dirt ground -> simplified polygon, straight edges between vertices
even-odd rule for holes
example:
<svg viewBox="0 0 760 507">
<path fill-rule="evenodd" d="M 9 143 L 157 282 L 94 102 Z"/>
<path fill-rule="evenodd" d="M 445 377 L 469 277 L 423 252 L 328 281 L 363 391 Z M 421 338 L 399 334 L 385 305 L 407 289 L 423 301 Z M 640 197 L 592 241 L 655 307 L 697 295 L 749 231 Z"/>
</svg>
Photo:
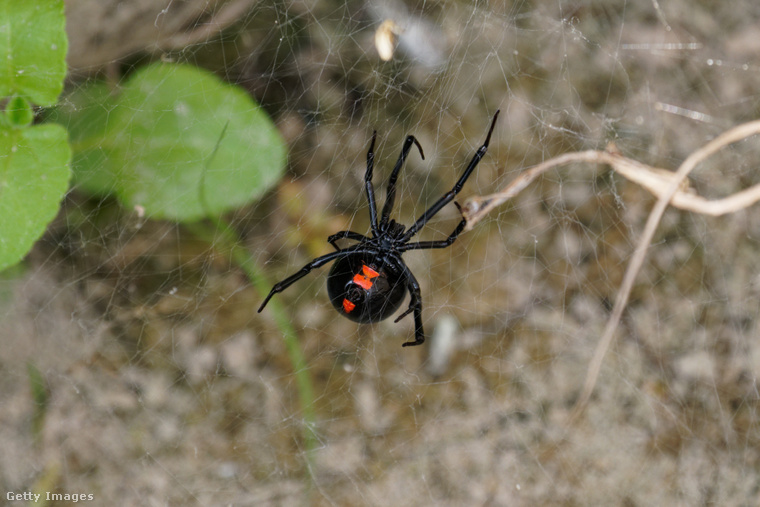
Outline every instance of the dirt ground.
<svg viewBox="0 0 760 507">
<path fill-rule="evenodd" d="M 567 423 L 654 200 L 647 192 L 604 168 L 578 164 L 550 172 L 446 249 L 407 253 L 404 258 L 422 286 L 425 345 L 401 348 L 414 334 L 411 317 L 363 327 L 339 316 L 328 302 L 324 268 L 278 295 L 301 345 L 315 399 L 305 411 L 287 347 L 271 311 L 256 312 L 262 297 L 234 263 L 183 226 L 144 219 L 110 199 L 95 200 L 73 188 L 58 218 L 22 265 L 0 275 L 0 482 L 4 493 L 53 492 L 70 497 L 46 505 L 70 505 L 74 494 L 93 494 L 87 505 L 483 505 L 760 506 L 760 322 L 758 318 L 760 207 L 717 218 L 668 209 L 657 232 L 587 409 L 573 425 Z M 657 167 L 674 169 L 692 152 L 728 128 L 760 117 L 758 2 L 491 2 L 349 3 L 326 1 L 102 2 L 97 10 L 85 0 L 69 0 L 73 90 L 91 78 L 118 79 L 151 60 L 186 61 L 211 70 L 248 90 L 271 115 L 290 147 L 286 177 L 264 199 L 228 217 L 270 284 L 332 249 L 324 239 L 339 229 L 370 230 L 361 182 L 371 130 L 379 131 L 374 185 L 383 203 L 385 182 L 405 136 L 413 133 L 425 149 L 425 161 L 413 152 L 400 178 L 395 218 L 408 225 L 451 186 L 482 141 L 495 110 L 502 109 L 490 148 L 461 195 L 489 194 L 503 187 L 524 169 L 567 152 L 603 148 L 612 140 L 624 155 Z M 689 180 L 695 192 L 714 199 L 759 183 L 760 140 L 754 138 L 726 149 L 698 168 Z M 385 18 L 401 26 L 394 60 L 382 63 L 374 47 L 374 32 Z M 445 238 L 458 223 L 458 211 L 450 205 L 419 236 L 424 240 Z"/>
</svg>

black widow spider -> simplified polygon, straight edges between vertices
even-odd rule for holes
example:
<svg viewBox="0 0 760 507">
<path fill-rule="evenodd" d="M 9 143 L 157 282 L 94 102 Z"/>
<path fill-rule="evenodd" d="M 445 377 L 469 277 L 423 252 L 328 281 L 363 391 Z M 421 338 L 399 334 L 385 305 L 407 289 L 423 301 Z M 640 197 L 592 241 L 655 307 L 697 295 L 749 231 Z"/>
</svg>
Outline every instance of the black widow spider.
<svg viewBox="0 0 760 507">
<path fill-rule="evenodd" d="M 415 324 L 415 341 L 402 343 L 402 347 L 421 345 L 425 341 L 421 315 L 422 309 L 420 285 L 401 257 L 403 253 L 410 250 L 445 248 L 451 245 L 465 228 L 466 220 L 462 219 L 454 231 L 445 240 L 408 243 L 410 239 L 435 215 L 458 194 L 467 180 L 486 152 L 499 114 L 498 109 L 494 116 L 485 141 L 476 153 L 455 186 L 425 211 L 409 229 L 389 218 L 395 199 L 397 177 L 413 145 L 417 147 L 424 161 L 423 150 L 416 138 L 411 135 L 407 137 L 389 180 L 386 200 L 378 223 L 373 183 L 374 149 L 377 132 L 373 134 L 367 157 L 367 166 L 364 179 L 369 208 L 372 238 L 349 230 L 337 232 L 326 239 L 337 251 L 316 258 L 295 273 L 274 285 L 258 310 L 262 311 L 274 294 L 281 292 L 316 268 L 335 260 L 327 279 L 328 294 L 332 304 L 341 315 L 360 323 L 370 323 L 384 320 L 397 310 L 403 301 L 406 289 L 410 293 L 411 299 L 408 309 L 395 319 L 395 323 L 413 311 Z M 355 245 L 342 249 L 337 246 L 336 241 L 343 238 L 359 241 Z"/>
</svg>

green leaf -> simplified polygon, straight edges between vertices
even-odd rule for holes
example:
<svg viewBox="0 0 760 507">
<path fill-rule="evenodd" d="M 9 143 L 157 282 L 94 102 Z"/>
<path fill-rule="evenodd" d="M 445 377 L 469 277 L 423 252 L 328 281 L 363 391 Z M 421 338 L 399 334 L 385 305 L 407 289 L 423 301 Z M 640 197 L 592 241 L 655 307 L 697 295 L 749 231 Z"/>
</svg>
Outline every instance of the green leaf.
<svg viewBox="0 0 760 507">
<path fill-rule="evenodd" d="M 65 57 L 68 45 L 65 31 L 64 0 L 36 0 L 32 1 L 0 0 L 0 69 L 0 97 L 16 95 L 28 97 L 31 102 L 44 106 L 54 105 L 62 90 L 66 69 Z"/>
<path fill-rule="evenodd" d="M 32 123 L 34 116 L 31 105 L 24 97 L 14 96 L 8 103 L 5 110 L 6 117 L 10 125 L 17 127 L 26 127 Z"/>
<path fill-rule="evenodd" d="M 22 129 L 0 127 L 0 218 L 0 270 L 17 262 L 29 251 L 34 243 L 43 233 L 48 223 L 56 216 L 61 200 L 68 189 L 70 150 L 67 140 L 67 131 L 58 125 L 43 125 Z"/>
<path fill-rule="evenodd" d="M 142 206 L 148 216 L 185 221 L 197 220 L 207 214 L 200 200 L 201 183 L 210 214 L 218 214 L 253 202 L 278 181 L 283 172 L 286 159 L 285 145 L 279 133 L 265 112 L 239 87 L 227 84 L 209 72 L 187 65 L 153 64 L 135 73 L 123 86 L 120 95 L 114 98 L 101 97 L 100 104 L 61 111 L 59 119 L 70 128 L 76 153 L 74 165 L 76 183 L 94 193 L 114 192 L 126 207 Z M 101 92 L 88 90 L 81 92 L 91 97 L 100 96 Z M 100 125 L 102 129 L 95 133 L 91 125 Z M 81 104 L 81 98 L 74 98 L 71 102 Z M 227 125 L 226 135 L 220 137 Z"/>
<path fill-rule="evenodd" d="M 111 112 L 114 107 L 111 90 L 103 82 L 82 87 L 66 97 L 59 106 L 48 111 L 47 120 L 62 124 L 69 130 L 69 138 L 74 154 L 72 162 L 75 183 L 78 188 L 93 195 L 108 195 L 114 192 L 116 185 L 116 176 L 111 169 L 116 163 L 106 141 L 106 128 Z M 109 160 L 113 160 L 114 164 L 109 164 Z"/>
</svg>

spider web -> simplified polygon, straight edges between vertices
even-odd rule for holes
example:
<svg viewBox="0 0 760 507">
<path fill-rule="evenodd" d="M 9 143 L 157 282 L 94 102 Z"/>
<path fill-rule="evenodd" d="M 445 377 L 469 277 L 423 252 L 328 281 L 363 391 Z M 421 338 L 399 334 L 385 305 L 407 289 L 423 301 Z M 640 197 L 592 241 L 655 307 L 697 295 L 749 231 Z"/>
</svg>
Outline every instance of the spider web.
<svg viewBox="0 0 760 507">
<path fill-rule="evenodd" d="M 363 327 L 337 315 L 326 297 L 324 267 L 275 297 L 285 306 L 302 346 L 315 398 L 317 447 L 308 451 L 297 379 L 280 331 L 268 310 L 255 314 L 262 298 L 230 260 L 180 225 L 143 219 L 109 199 L 95 200 L 74 188 L 60 215 L 20 269 L 2 275 L 1 434 L 0 478 L 7 492 L 93 493 L 96 505 L 479 505 L 753 505 L 760 490 L 758 267 L 759 220 L 756 208 L 714 219 L 671 209 L 664 216 L 587 410 L 573 427 L 566 424 L 653 201 L 648 193 L 603 168 L 576 165 L 550 172 L 444 250 L 410 252 L 403 257 L 422 286 L 423 320 L 428 340 L 422 347 L 400 348 L 414 333 L 412 317 Z M 270 283 L 284 278 L 331 248 L 325 238 L 338 230 L 370 231 L 362 180 L 371 131 L 378 130 L 374 181 L 380 208 L 387 180 L 405 137 L 413 133 L 425 150 L 424 162 L 413 149 L 400 176 L 393 219 L 408 225 L 452 186 L 482 141 L 497 108 L 502 111 L 487 154 L 458 197 L 494 193 L 528 167 L 566 152 L 604 148 L 611 140 L 628 157 L 659 167 L 676 168 L 687 155 L 727 128 L 758 117 L 757 2 L 484 2 L 212 2 L 187 32 L 209 26 L 226 4 L 245 8 L 224 30 L 171 48 L 122 42 L 127 54 L 114 54 L 73 74 L 71 90 L 103 74 L 119 79 L 155 58 L 185 62 L 209 69 L 250 92 L 270 114 L 288 143 L 288 173 L 268 196 L 228 217 Z M 756 139 L 726 148 L 690 176 L 701 195 L 725 196 L 758 182 Z M 103 30 L 112 36 L 180 23 L 184 7 L 170 1 L 128 30 Z M 419 233 L 420 240 L 444 239 L 458 223 L 459 212 L 450 204 Z M 395 23 L 397 45 L 391 61 L 382 62 L 374 45 L 376 29 L 388 18 Z M 40 370 L 48 398 L 41 407 L 30 394 L 28 362 Z"/>
</svg>

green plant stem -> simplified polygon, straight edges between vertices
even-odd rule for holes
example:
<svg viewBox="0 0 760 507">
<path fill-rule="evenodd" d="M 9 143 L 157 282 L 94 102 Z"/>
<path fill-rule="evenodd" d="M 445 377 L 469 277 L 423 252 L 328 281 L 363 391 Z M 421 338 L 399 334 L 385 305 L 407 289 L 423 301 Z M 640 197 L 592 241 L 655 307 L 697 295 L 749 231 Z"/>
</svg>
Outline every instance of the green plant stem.
<svg viewBox="0 0 760 507">
<path fill-rule="evenodd" d="M 229 126 L 228 121 L 224 126 L 213 150 L 206 161 L 201 172 L 198 188 L 198 198 L 209 222 L 204 221 L 185 223 L 195 234 L 226 255 L 230 255 L 231 259 L 242 268 L 262 299 L 266 297 L 272 284 L 264 277 L 246 249 L 241 246 L 240 236 L 230 224 L 217 215 L 211 212 L 206 197 L 205 177 L 209 166 L 217 154 Z M 317 447 L 316 422 L 313 387 L 304 356 L 300 346 L 297 334 L 284 310 L 277 301 L 270 301 L 267 309 L 274 318 L 277 327 L 282 333 L 295 375 L 299 399 L 304 421 L 303 433 L 306 461 L 309 477 L 313 479 L 313 450 Z"/>
<path fill-rule="evenodd" d="M 32 434 L 36 444 L 41 441 L 45 417 L 48 407 L 49 397 L 46 385 L 45 379 L 42 374 L 33 362 L 29 361 L 27 364 L 27 370 L 32 396 L 34 403 L 34 410 L 32 418 Z"/>
<path fill-rule="evenodd" d="M 273 316 L 276 325 L 282 334 L 294 370 L 304 424 L 303 433 L 307 466 L 311 472 L 313 450 L 317 447 L 318 441 L 316 433 L 316 416 L 314 408 L 314 400 L 313 387 L 306 362 L 296 332 L 291 323 L 290 318 L 277 300 L 270 300 L 266 310 Z M 262 299 L 268 294 L 271 284 L 260 271 L 246 249 L 242 247 L 239 236 L 231 226 L 223 220 L 210 218 L 213 226 L 205 222 L 195 222 L 186 225 L 194 234 L 208 242 L 220 251 L 231 256 L 232 260 L 241 267 Z"/>
</svg>

